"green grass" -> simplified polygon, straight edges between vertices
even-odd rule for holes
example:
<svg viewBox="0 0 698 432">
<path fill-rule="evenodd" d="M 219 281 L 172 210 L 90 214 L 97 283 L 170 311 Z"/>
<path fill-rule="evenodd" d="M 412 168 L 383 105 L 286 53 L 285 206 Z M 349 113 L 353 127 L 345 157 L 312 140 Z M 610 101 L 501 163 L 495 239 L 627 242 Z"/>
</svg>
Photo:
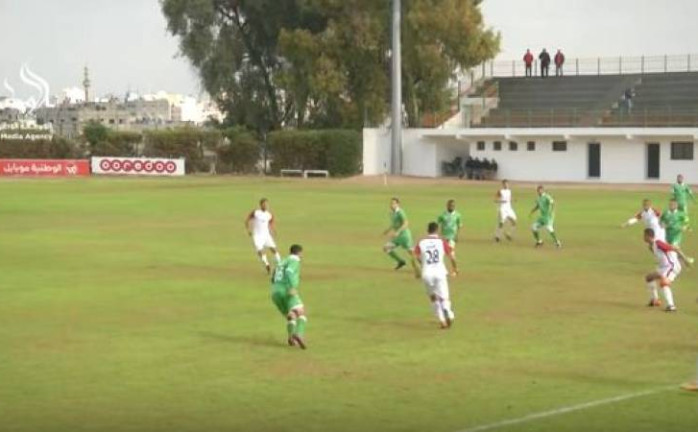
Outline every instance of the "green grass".
<svg viewBox="0 0 698 432">
<path fill-rule="evenodd" d="M 386 187 L 345 182 L 191 178 L 174 180 L 142 179 L 37 180 L 0 182 L 0 430 L 6 432 L 157 431 L 421 431 L 454 432 L 544 411 L 678 384 L 696 373 L 697 271 L 685 271 L 674 290 L 680 312 L 674 316 L 645 308 L 646 294 L 642 276 L 654 267 L 652 257 L 641 242 L 639 227 L 622 231 L 617 226 L 634 212 L 647 192 L 551 189 L 559 205 L 557 223 L 564 250 L 533 250 L 526 217 L 534 196 L 530 186 L 514 188 L 522 224 L 516 243 L 496 245 L 491 240 L 494 219 L 493 186 L 437 185 Z M 381 252 L 389 196 L 400 195 L 417 235 L 441 211 L 446 198 L 456 197 L 467 224 L 458 252 L 462 275 L 451 283 L 457 322 L 451 332 L 438 331 L 421 285 L 408 271 L 394 273 L 391 262 Z M 261 196 L 269 197 L 278 220 L 280 246 L 300 241 L 306 248 L 301 291 L 309 313 L 309 351 L 285 347 L 285 324 L 268 299 L 268 282 L 243 228 L 243 219 Z M 497 429 L 505 431 L 690 431 L 698 429 L 698 398 L 677 389 Z M 684 248 L 689 254 L 697 252 L 696 234 L 689 235 Z M 668 193 L 653 191 L 650 195 L 664 202 Z"/>
</svg>

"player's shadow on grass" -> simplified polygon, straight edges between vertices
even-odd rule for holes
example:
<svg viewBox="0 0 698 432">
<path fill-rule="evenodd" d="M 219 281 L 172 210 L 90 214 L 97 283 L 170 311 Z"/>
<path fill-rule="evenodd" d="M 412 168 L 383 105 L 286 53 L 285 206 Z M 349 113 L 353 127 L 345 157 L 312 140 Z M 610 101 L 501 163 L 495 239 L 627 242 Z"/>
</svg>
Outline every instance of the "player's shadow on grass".
<svg viewBox="0 0 698 432">
<path fill-rule="evenodd" d="M 205 339 L 234 344 L 249 345 L 258 347 L 262 347 L 285 348 L 286 346 L 280 341 L 270 337 L 259 337 L 239 335 L 229 335 L 203 331 L 199 331 L 198 335 Z"/>
</svg>

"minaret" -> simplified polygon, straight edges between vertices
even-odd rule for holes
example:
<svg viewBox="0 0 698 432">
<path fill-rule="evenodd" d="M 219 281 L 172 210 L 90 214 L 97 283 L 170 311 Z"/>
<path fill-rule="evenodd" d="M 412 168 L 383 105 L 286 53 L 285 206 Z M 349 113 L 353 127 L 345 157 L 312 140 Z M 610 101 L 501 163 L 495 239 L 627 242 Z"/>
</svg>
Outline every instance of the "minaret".
<svg viewBox="0 0 698 432">
<path fill-rule="evenodd" d="M 89 91 L 91 86 L 91 82 L 89 76 L 89 70 L 87 66 L 85 66 L 84 71 L 84 78 L 83 83 L 84 91 L 85 103 L 89 103 Z"/>
</svg>

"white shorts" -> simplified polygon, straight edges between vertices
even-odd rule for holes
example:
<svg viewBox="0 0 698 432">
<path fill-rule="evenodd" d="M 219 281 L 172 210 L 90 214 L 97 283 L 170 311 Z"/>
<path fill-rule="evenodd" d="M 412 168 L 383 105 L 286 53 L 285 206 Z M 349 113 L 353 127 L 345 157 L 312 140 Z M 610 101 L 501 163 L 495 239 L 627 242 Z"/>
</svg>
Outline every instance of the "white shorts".
<svg viewBox="0 0 698 432">
<path fill-rule="evenodd" d="M 515 212 L 512 207 L 508 206 L 504 207 L 500 207 L 498 211 L 498 217 L 499 223 L 504 223 L 508 220 L 510 219 L 514 221 L 517 221 L 517 216 Z"/>
<path fill-rule="evenodd" d="M 422 280 L 425 286 L 426 292 L 430 298 L 433 294 L 443 300 L 449 300 L 450 298 L 447 276 L 439 275 L 427 275 L 422 275 Z"/>
<path fill-rule="evenodd" d="M 270 248 L 276 249 L 277 247 L 271 235 L 260 235 L 256 236 L 253 236 L 253 241 L 255 250 L 259 252 L 265 249 Z"/>
<path fill-rule="evenodd" d="M 666 279 L 670 282 L 674 282 L 678 277 L 682 271 L 682 267 L 679 265 L 670 266 L 662 267 L 657 268 L 657 273 Z"/>
</svg>

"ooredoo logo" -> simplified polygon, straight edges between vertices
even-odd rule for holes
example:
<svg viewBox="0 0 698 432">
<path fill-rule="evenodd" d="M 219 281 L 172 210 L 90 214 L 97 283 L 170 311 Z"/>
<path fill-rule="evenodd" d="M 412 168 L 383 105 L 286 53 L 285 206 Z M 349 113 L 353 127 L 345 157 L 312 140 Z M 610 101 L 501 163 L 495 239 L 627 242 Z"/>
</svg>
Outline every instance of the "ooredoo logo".
<svg viewBox="0 0 698 432">
<path fill-rule="evenodd" d="M 178 167 L 177 162 L 164 160 L 139 160 L 117 159 L 102 159 L 99 163 L 99 169 L 105 173 L 134 173 L 157 174 L 176 174 Z"/>
</svg>

